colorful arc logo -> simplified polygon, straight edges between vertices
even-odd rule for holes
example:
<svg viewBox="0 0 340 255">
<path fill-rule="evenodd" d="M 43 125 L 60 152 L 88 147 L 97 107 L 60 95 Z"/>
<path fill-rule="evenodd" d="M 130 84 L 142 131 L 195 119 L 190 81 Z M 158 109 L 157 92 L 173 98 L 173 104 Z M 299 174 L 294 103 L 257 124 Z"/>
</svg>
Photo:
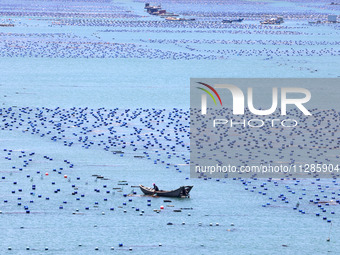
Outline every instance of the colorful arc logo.
<svg viewBox="0 0 340 255">
<path fill-rule="evenodd" d="M 204 86 L 205 86 L 211 90 L 217 97 L 218 98 L 221 105 L 222 107 L 222 102 L 220 97 L 216 90 L 211 86 L 205 83 L 200 82 L 196 82 L 198 83 Z M 217 103 L 212 93 L 206 89 L 200 87 L 196 87 L 199 89 L 207 93 L 213 100 L 215 104 L 216 106 L 217 104 Z"/>
</svg>

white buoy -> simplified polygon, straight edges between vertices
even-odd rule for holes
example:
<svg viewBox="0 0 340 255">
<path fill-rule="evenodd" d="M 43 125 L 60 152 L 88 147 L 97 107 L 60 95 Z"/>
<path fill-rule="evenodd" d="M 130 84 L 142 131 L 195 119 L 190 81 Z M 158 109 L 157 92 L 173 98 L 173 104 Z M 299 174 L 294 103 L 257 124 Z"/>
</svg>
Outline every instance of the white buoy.
<svg viewBox="0 0 340 255">
<path fill-rule="evenodd" d="M 159 246 L 162 246 L 161 242 L 160 244 L 159 242 Z"/>
<path fill-rule="evenodd" d="M 213 224 L 211 223 L 208 225 L 213 226 Z"/>
<path fill-rule="evenodd" d="M 232 226 L 234 226 L 234 223 L 229 224 Z"/>
<path fill-rule="evenodd" d="M 219 226 L 219 223 L 216 223 L 216 226 Z"/>
<path fill-rule="evenodd" d="M 30 250 L 30 248 L 28 247 L 26 247 L 26 250 Z"/>
<path fill-rule="evenodd" d="M 185 222 L 182 222 L 182 225 L 185 225 Z"/>
<path fill-rule="evenodd" d="M 129 251 L 132 251 L 132 248 L 130 246 Z"/>
<path fill-rule="evenodd" d="M 188 216 L 191 216 L 190 212 L 189 214 L 188 212 Z"/>
<path fill-rule="evenodd" d="M 111 247 L 111 250 L 114 250 L 114 247 Z"/>
<path fill-rule="evenodd" d="M 99 250 L 99 248 L 97 247 L 95 247 L 95 250 Z"/>
<path fill-rule="evenodd" d="M 105 215 L 105 212 L 102 212 L 102 215 Z"/>
</svg>

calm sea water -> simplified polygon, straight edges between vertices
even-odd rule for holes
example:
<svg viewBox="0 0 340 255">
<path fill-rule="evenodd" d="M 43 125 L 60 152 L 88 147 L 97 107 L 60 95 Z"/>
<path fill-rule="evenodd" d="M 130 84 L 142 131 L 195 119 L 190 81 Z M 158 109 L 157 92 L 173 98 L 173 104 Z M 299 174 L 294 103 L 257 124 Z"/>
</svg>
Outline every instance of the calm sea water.
<svg viewBox="0 0 340 255">
<path fill-rule="evenodd" d="M 86 150 L 79 144 L 69 147 L 39 135 L 13 128 L 0 130 L 0 175 L 6 178 L 0 180 L 0 227 L 2 234 L 0 245 L 0 254 L 95 254 L 124 253 L 147 254 L 153 253 L 174 254 L 336 254 L 340 251 L 339 204 L 323 205 L 325 212 L 309 201 L 317 196 L 324 201 L 340 199 L 340 188 L 337 180 L 277 180 L 277 185 L 264 179 L 254 180 L 209 180 L 189 179 L 189 166 L 179 165 L 180 172 L 161 164 L 154 164 L 153 160 L 135 158 L 133 153 L 126 152 L 123 156 L 104 151 L 99 146 Z M 136 109 L 170 109 L 177 108 L 189 110 L 189 86 L 191 77 L 217 78 L 222 77 L 298 77 L 319 78 L 338 77 L 338 58 L 326 55 L 320 56 L 289 57 L 239 56 L 214 60 L 185 60 L 120 58 L 114 59 L 83 59 L 11 57 L 1 57 L 0 92 L 2 108 L 13 107 L 15 113 L 21 107 L 43 107 L 67 109 L 74 107 Z M 178 40 L 209 39 L 211 35 L 198 32 L 188 33 L 172 33 L 100 32 L 104 27 L 72 26 L 48 27 L 49 22 L 35 18 L 21 17 L 29 25 L 10 28 L 0 28 L 1 33 L 70 33 L 81 37 L 90 36 L 96 32 L 105 41 L 135 43 L 150 39 L 174 39 Z M 339 30 L 327 26 L 317 27 L 306 26 L 307 20 L 288 21 L 284 24 L 294 27 L 288 30 L 306 32 L 306 35 L 288 35 L 283 38 L 290 40 L 339 42 Z M 142 197 L 138 188 L 132 187 L 140 184 L 151 186 L 154 181 L 163 189 L 170 189 L 183 185 L 194 185 L 190 199 L 174 199 L 168 204 L 161 198 Z M 283 39 L 282 35 L 258 35 L 236 34 L 231 39 L 256 40 Z M 143 2 L 123 2 L 122 6 L 129 6 L 139 14 L 143 14 Z M 152 47 L 164 50 L 179 47 L 172 44 L 160 44 Z M 230 39 L 231 34 L 213 34 L 213 39 L 222 40 Z M 221 47 L 215 44 L 199 44 L 204 51 Z M 19 170 L 28 158 L 33 160 L 23 171 Z M 247 45 L 244 49 L 260 49 L 265 46 Z M 110 180 L 95 180 L 94 174 L 102 175 Z M 167 162 L 167 154 L 161 153 L 157 158 Z M 75 166 L 70 169 L 64 160 L 72 162 Z M 153 211 L 163 205 L 165 209 L 158 213 Z M 25 214 L 24 205 L 29 207 L 31 214 Z M 314 11 L 324 12 L 317 7 L 307 7 Z M 189 151 L 182 150 L 184 157 L 189 157 Z M 246 191 L 244 183 L 255 192 Z M 31 156 L 19 157 L 23 154 L 36 153 Z M 136 191 L 135 196 L 122 196 Z M 283 200 L 281 194 L 287 197 L 288 203 Z M 127 181 L 128 185 L 121 185 L 120 181 Z M 299 201 L 299 209 L 292 210 Z M 172 211 L 183 207 L 182 212 Z M 71 133 L 65 138 L 72 140 Z M 298 8 L 302 11 L 304 7 L 298 4 Z M 323 46 L 312 46 L 316 50 Z M 45 155 L 54 160 L 46 160 Z M 323 217 L 333 222 L 329 224 Z M 304 48 L 308 46 L 290 46 Z M 188 144 L 188 138 L 182 138 Z M 167 7 L 172 8 L 171 1 Z M 62 174 L 57 173 L 61 167 Z"/>
</svg>

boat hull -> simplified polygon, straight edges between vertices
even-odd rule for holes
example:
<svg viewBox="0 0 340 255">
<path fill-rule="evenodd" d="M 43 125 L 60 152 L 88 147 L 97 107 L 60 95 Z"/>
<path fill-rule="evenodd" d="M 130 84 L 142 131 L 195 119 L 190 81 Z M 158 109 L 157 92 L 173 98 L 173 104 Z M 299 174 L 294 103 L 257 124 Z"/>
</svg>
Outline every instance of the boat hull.
<svg viewBox="0 0 340 255">
<path fill-rule="evenodd" d="M 160 191 L 156 191 L 153 189 L 148 187 L 142 186 L 144 185 L 139 185 L 140 188 L 142 192 L 146 195 L 158 196 L 165 197 L 188 197 L 191 190 L 193 186 L 183 186 L 177 189 L 169 191 L 159 190 Z"/>
</svg>

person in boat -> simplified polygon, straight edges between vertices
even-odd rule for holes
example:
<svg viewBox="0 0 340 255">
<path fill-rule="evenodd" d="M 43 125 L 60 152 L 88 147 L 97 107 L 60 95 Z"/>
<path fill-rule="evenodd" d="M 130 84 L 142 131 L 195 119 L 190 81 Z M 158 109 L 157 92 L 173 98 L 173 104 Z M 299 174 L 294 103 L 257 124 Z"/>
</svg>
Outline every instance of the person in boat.
<svg viewBox="0 0 340 255">
<path fill-rule="evenodd" d="M 155 191 L 159 191 L 159 190 L 158 186 L 154 183 L 153 182 L 153 187 Z"/>
<path fill-rule="evenodd" d="M 182 196 L 187 196 L 187 192 L 185 188 L 183 186 L 182 192 Z"/>
</svg>

